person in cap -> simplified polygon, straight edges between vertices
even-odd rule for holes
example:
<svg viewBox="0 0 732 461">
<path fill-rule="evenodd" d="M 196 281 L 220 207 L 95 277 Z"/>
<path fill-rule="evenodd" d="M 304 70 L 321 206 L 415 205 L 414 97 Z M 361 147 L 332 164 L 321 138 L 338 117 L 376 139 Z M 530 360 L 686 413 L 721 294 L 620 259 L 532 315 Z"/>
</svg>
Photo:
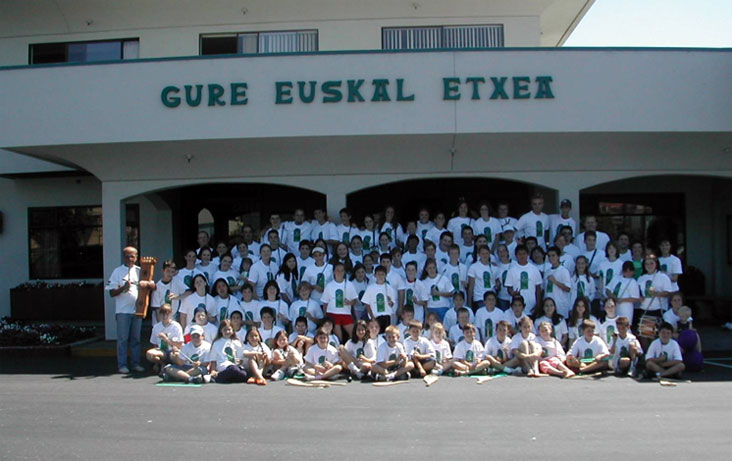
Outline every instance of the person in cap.
<svg viewBox="0 0 732 461">
<path fill-rule="evenodd" d="M 333 269 L 331 265 L 325 262 L 325 249 L 320 246 L 315 246 L 311 252 L 314 262 L 307 268 L 303 274 L 302 281 L 308 282 L 312 287 L 311 299 L 319 303 L 326 285 L 332 280 L 333 273 Z"/>
<path fill-rule="evenodd" d="M 211 381 L 208 372 L 209 357 L 211 345 L 205 338 L 204 328 L 199 325 L 192 325 L 190 333 L 191 337 L 191 341 L 186 344 L 178 351 L 171 353 L 171 359 L 172 363 L 164 367 L 163 372 L 163 377 L 164 381 L 176 381 L 194 383 L 198 384 Z"/>
<path fill-rule="evenodd" d="M 572 230 L 573 235 L 577 235 L 577 222 L 569 215 L 572 208 L 572 202 L 568 199 L 564 198 L 560 204 L 560 214 L 553 214 L 549 216 L 550 234 L 551 241 L 554 242 L 556 237 L 560 232 L 561 228 L 564 226 L 569 226 Z"/>
</svg>

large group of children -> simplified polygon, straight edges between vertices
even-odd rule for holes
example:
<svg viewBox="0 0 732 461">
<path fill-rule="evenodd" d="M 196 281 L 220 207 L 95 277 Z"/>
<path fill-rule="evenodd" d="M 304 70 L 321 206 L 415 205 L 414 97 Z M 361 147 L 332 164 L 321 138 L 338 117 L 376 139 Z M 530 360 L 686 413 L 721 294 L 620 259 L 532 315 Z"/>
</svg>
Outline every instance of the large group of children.
<svg viewBox="0 0 732 461">
<path fill-rule="evenodd" d="M 450 220 L 438 212 L 431 221 L 428 210 L 420 210 L 418 219 L 399 225 L 393 207 L 387 207 L 380 222 L 367 215 L 358 228 L 347 209 L 341 210 L 339 226 L 329 221 L 323 210 L 315 210 L 313 221 L 306 221 L 303 210 L 295 210 L 293 221 L 282 222 L 274 215 L 258 243 L 249 227 L 235 244 L 220 242 L 210 249 L 208 233 L 198 233 L 199 249 L 186 251 L 182 268 L 167 260 L 152 296 L 154 325 L 147 357 L 164 379 L 191 382 L 244 382 L 266 386 L 267 380 L 291 378 L 326 380 L 341 378 L 391 381 L 434 374 L 455 376 L 498 373 L 568 377 L 578 374 L 605 373 L 663 378 L 679 376 L 682 371 L 698 369 L 701 364 L 701 343 L 677 283 L 683 267 L 666 239 L 660 243 L 660 258 L 623 233 L 614 241 L 598 229 L 595 217 L 586 217 L 584 232 L 578 235 L 569 200 L 562 201 L 559 215 L 543 214 L 543 197 L 533 196 L 530 211 L 518 219 L 508 216 L 507 204 L 498 204 L 496 217 L 485 202 L 474 217 L 463 200 Z"/>
</svg>

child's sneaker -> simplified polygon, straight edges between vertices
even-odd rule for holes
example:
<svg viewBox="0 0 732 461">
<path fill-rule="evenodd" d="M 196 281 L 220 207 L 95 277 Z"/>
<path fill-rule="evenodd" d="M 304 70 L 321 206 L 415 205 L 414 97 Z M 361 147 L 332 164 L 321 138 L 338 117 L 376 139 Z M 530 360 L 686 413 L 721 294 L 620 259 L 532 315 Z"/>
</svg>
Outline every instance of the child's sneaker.
<svg viewBox="0 0 732 461">
<path fill-rule="evenodd" d="M 387 377 L 381 374 L 376 373 L 378 374 L 372 374 L 374 381 L 378 382 L 381 381 L 386 381 L 387 379 Z"/>
<path fill-rule="evenodd" d="M 198 375 L 191 378 L 190 382 L 194 384 L 202 384 L 203 382 L 203 378 L 199 375 Z"/>
<path fill-rule="evenodd" d="M 388 381 L 392 381 L 394 380 L 396 375 L 395 374 L 393 371 L 392 373 L 388 373 L 386 376 L 386 380 Z"/>
<path fill-rule="evenodd" d="M 284 372 L 280 369 L 281 370 L 277 370 L 272 374 L 271 378 L 273 381 L 277 381 L 281 380 L 284 376 Z"/>
<path fill-rule="evenodd" d="M 356 372 L 356 377 L 358 380 L 362 380 L 364 376 L 364 373 L 360 371 Z"/>
<path fill-rule="evenodd" d="M 352 362 L 348 364 L 348 369 L 354 374 L 358 373 L 359 370 L 353 362 Z"/>
<path fill-rule="evenodd" d="M 504 367 L 503 370 L 503 372 L 509 375 L 511 375 L 514 373 L 515 369 L 516 368 L 510 367 Z"/>
<path fill-rule="evenodd" d="M 211 381 L 211 376 L 207 374 L 203 376 L 203 382 L 206 383 L 210 383 Z"/>
</svg>

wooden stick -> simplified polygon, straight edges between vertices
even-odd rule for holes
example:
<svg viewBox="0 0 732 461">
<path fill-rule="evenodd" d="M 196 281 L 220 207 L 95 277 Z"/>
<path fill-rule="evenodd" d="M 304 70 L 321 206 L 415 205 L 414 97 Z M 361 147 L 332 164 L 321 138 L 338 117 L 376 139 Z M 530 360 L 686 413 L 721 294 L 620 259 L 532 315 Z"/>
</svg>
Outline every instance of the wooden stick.
<svg viewBox="0 0 732 461">
<path fill-rule="evenodd" d="M 675 387 L 678 385 L 674 382 L 665 380 L 666 379 L 659 379 L 658 381 L 661 386 L 668 387 Z"/>
<path fill-rule="evenodd" d="M 409 383 L 408 379 L 407 381 L 389 381 L 383 382 L 385 381 L 376 382 L 372 383 L 372 386 L 379 387 L 383 387 L 396 385 L 403 384 L 407 384 Z"/>
<path fill-rule="evenodd" d="M 602 375 L 602 372 L 595 372 L 597 373 L 585 374 L 581 374 L 583 375 L 577 374 L 567 379 L 585 379 L 594 378 L 598 377 Z"/>
<path fill-rule="evenodd" d="M 308 382 L 311 384 L 316 384 L 331 386 L 347 386 L 347 383 L 338 382 L 334 382 L 325 380 L 313 380 Z"/>
<path fill-rule="evenodd" d="M 315 384 L 311 382 L 305 382 L 292 378 L 286 380 L 286 384 L 298 387 L 322 388 L 331 387 L 329 383 L 324 384 L 320 383 Z"/>
<path fill-rule="evenodd" d="M 426 387 L 430 387 L 431 385 L 435 383 L 439 380 L 439 376 L 429 374 L 424 377 L 423 380 L 426 386 Z"/>
<path fill-rule="evenodd" d="M 479 384 L 479 385 L 492 380 L 494 378 L 491 376 L 482 376 L 480 377 L 476 377 L 477 379 L 477 384 Z"/>
</svg>

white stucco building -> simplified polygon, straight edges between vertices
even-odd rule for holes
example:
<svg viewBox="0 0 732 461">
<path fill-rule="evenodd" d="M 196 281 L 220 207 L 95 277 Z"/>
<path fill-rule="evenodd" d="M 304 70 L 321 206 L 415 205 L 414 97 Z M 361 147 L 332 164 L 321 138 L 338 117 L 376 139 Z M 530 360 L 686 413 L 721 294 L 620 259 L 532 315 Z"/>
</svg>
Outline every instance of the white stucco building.
<svg viewBox="0 0 732 461">
<path fill-rule="evenodd" d="M 217 238 L 228 238 L 241 222 L 260 225 L 270 212 L 290 213 L 295 205 L 324 206 L 336 220 L 341 207 L 373 211 L 393 202 L 405 216 L 422 204 L 444 209 L 462 195 L 472 202 L 508 200 L 515 216 L 527 210 L 530 193 L 542 192 L 552 213 L 563 198 L 572 200 L 574 216 L 599 215 L 602 229 L 614 236 L 621 230 L 652 243 L 664 235 L 684 251 L 685 263 L 703 272 L 707 296 L 731 297 L 732 217 L 732 53 L 726 49 L 569 49 L 560 47 L 593 1 L 425 0 L 324 1 L 316 0 L 185 2 L 169 0 L 112 2 L 56 0 L 0 3 L 0 209 L 3 219 L 0 246 L 5 261 L 0 270 L 0 315 L 10 314 L 9 289 L 28 280 L 100 280 L 120 263 L 121 249 L 134 232 L 144 253 L 165 259 L 179 256 L 183 248 L 194 244 L 202 209 L 212 214 Z M 78 238 L 71 256 L 62 246 L 70 225 Z M 107 302 L 107 333 L 113 337 L 113 305 Z"/>
</svg>

